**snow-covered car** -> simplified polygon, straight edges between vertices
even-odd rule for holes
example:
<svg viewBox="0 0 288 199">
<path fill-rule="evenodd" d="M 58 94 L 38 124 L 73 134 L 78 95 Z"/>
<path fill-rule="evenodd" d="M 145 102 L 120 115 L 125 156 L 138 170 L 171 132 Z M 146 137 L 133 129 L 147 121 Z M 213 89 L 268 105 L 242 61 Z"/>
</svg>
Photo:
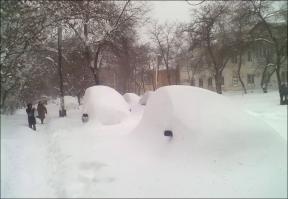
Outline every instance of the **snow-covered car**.
<svg viewBox="0 0 288 199">
<path fill-rule="evenodd" d="M 187 86 L 167 86 L 157 89 L 150 98 L 147 104 L 141 121 L 132 134 L 133 140 L 133 147 L 138 146 L 141 150 L 135 152 L 148 162 L 156 162 L 160 159 L 166 172 L 156 172 L 159 177 L 168 180 L 165 175 L 185 181 L 191 179 L 193 186 L 205 187 L 210 191 L 215 189 L 215 197 L 235 194 L 233 190 L 237 187 L 241 196 L 253 195 L 258 196 L 278 195 L 283 195 L 287 181 L 287 146 L 281 136 L 265 123 L 253 116 L 245 112 L 239 105 L 234 103 L 226 97 L 211 91 L 195 87 Z M 199 191 L 200 196 L 207 196 L 204 190 L 198 190 L 196 187 L 193 192 Z M 184 165 L 181 171 L 174 165 Z M 178 175 L 173 175 L 174 171 Z M 212 183 L 214 179 L 216 183 Z M 181 186 L 185 186 L 184 182 Z"/>
<path fill-rule="evenodd" d="M 129 106 L 120 93 L 119 93 L 114 89 L 107 86 L 93 86 L 86 89 L 83 100 L 83 114 L 87 114 L 89 121 L 91 121 L 102 124 L 107 125 L 120 123 L 123 120 L 129 115 Z"/>
</svg>

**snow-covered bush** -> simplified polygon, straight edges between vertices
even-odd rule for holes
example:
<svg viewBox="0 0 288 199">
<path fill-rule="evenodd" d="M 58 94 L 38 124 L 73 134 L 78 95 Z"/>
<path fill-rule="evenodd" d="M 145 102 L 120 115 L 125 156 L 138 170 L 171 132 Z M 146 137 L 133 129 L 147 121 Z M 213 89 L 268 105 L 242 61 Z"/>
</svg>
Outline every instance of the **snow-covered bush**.
<svg viewBox="0 0 288 199">
<path fill-rule="evenodd" d="M 83 100 L 83 113 L 87 113 L 89 117 L 89 121 L 98 122 L 105 125 L 114 124 L 119 123 L 129 115 L 129 106 L 124 99 L 121 94 L 114 89 L 106 86 L 94 86 L 86 89 L 85 94 Z"/>
</svg>

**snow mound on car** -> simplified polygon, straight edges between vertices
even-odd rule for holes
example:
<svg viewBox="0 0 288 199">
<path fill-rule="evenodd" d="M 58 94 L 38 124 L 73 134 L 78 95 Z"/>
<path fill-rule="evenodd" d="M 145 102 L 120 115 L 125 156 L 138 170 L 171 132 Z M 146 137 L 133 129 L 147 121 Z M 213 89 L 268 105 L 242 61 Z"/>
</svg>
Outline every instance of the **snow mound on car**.
<svg viewBox="0 0 288 199">
<path fill-rule="evenodd" d="M 147 139 L 151 142 L 155 142 L 156 147 L 165 140 L 164 133 L 165 130 L 171 130 L 173 133 L 173 143 L 182 145 L 180 147 L 188 147 L 189 149 L 197 149 L 208 150 L 212 153 L 221 152 L 226 153 L 240 151 L 249 147 L 266 147 L 271 145 L 272 140 L 278 139 L 279 135 L 264 123 L 249 115 L 240 109 L 237 104 L 233 104 L 228 98 L 208 90 L 190 86 L 167 86 L 160 88 L 154 92 L 146 106 L 142 119 L 136 130 L 139 137 L 144 140 Z"/>
<path fill-rule="evenodd" d="M 89 116 L 89 121 L 97 122 L 106 125 L 117 124 L 122 122 L 129 114 L 129 106 L 124 99 L 121 94 L 114 89 L 106 86 L 93 86 L 86 89 L 83 100 L 83 113 L 87 113 Z"/>
<path fill-rule="evenodd" d="M 246 113 L 234 103 L 227 98 L 223 96 L 210 91 L 199 88 L 188 86 L 168 86 L 157 89 L 150 98 L 145 110 L 141 121 L 131 135 L 131 146 L 138 155 L 147 162 L 160 162 L 163 166 L 163 172 L 157 171 L 158 175 L 173 175 L 174 169 L 180 167 L 184 170 L 189 168 L 189 172 L 185 173 L 182 177 L 186 179 L 196 179 L 200 176 L 209 179 L 214 176 L 218 183 L 216 190 L 220 193 L 229 194 L 227 190 L 227 186 L 238 187 L 241 193 L 248 193 L 255 196 L 262 195 L 264 189 L 266 196 L 271 196 L 276 194 L 285 195 L 287 183 L 287 145 L 280 135 L 262 121 Z M 174 137 L 164 136 L 164 130 L 171 130 Z M 203 187 L 211 186 L 205 180 L 200 182 Z M 136 151 L 137 146 L 140 149 Z M 248 181 L 243 179 L 251 179 Z"/>
</svg>

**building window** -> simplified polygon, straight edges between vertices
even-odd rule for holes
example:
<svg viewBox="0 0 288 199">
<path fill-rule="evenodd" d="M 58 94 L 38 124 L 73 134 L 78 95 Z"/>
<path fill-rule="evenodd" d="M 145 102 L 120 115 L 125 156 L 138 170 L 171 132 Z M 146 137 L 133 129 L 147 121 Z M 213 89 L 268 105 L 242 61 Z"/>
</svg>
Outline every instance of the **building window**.
<svg viewBox="0 0 288 199">
<path fill-rule="evenodd" d="M 252 61 L 251 51 L 248 51 L 248 61 L 252 62 L 250 61 Z"/>
<path fill-rule="evenodd" d="M 201 77 L 199 80 L 199 87 L 203 88 L 203 79 Z"/>
<path fill-rule="evenodd" d="M 195 78 L 192 78 L 191 81 L 191 86 L 195 86 Z"/>
<path fill-rule="evenodd" d="M 283 82 L 287 82 L 288 72 L 288 71 L 282 71 L 281 74 L 281 81 Z"/>
<path fill-rule="evenodd" d="M 250 84 L 254 84 L 254 79 L 255 75 L 253 74 L 248 74 L 247 77 L 247 83 Z"/>
<path fill-rule="evenodd" d="M 267 55 L 267 51 L 266 47 L 263 47 L 263 57 L 266 57 Z"/>
<path fill-rule="evenodd" d="M 221 85 L 224 85 L 224 76 L 222 76 L 221 79 Z"/>
<path fill-rule="evenodd" d="M 239 82 L 239 80 L 237 76 L 235 75 L 233 75 L 232 80 L 233 87 L 234 86 L 238 86 Z"/>
<path fill-rule="evenodd" d="M 237 63 L 237 56 L 233 56 L 232 59 L 232 63 Z"/>
<path fill-rule="evenodd" d="M 209 77 L 208 80 L 208 86 L 211 87 L 212 87 L 212 77 Z"/>
<path fill-rule="evenodd" d="M 287 48 L 284 46 L 282 46 L 280 50 L 280 54 L 281 56 L 285 56 L 286 53 L 287 55 Z"/>
</svg>

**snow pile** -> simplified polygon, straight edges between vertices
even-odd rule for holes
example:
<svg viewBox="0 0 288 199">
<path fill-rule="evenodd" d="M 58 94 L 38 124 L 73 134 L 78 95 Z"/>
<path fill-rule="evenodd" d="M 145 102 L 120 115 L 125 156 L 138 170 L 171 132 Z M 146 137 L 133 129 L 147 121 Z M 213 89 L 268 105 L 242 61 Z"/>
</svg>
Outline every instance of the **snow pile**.
<svg viewBox="0 0 288 199">
<path fill-rule="evenodd" d="M 183 178 L 190 176 L 190 179 L 199 178 L 200 173 L 205 180 L 205 175 L 212 176 L 216 175 L 218 184 L 214 186 L 216 192 L 229 195 L 231 192 L 226 190 L 228 185 L 223 186 L 229 181 L 231 190 L 235 187 L 239 186 L 239 193 L 246 193 L 251 196 L 280 195 L 287 193 L 286 188 L 287 165 L 286 158 L 287 154 L 286 145 L 283 139 L 271 128 L 263 122 L 254 117 L 249 115 L 240 109 L 227 98 L 210 91 L 199 88 L 187 86 L 169 86 L 158 89 L 150 98 L 139 126 L 134 131 L 133 137 L 136 141 L 135 146 L 142 146 L 142 156 L 153 157 L 156 159 L 161 159 L 161 163 L 165 165 L 167 172 L 175 166 L 176 162 L 178 166 L 182 164 L 191 166 L 191 173 L 186 173 Z M 163 136 L 165 130 L 171 130 L 173 133 L 173 138 Z M 232 172 L 223 178 L 223 168 Z M 198 186 L 209 186 L 202 181 Z M 243 179 L 254 179 L 248 182 Z"/>
<path fill-rule="evenodd" d="M 138 103 L 140 98 L 137 94 L 133 93 L 125 93 L 123 96 L 127 103 L 131 105 L 137 104 Z"/>
<path fill-rule="evenodd" d="M 150 97 L 153 95 L 154 91 L 149 91 L 145 92 L 143 96 L 140 98 L 139 103 L 142 105 L 146 105 Z"/>
<path fill-rule="evenodd" d="M 115 124 L 119 123 L 129 115 L 129 106 L 121 95 L 117 91 L 112 88 L 105 86 L 93 86 L 86 89 L 83 101 L 83 113 L 88 113 L 89 117 L 89 121 L 93 120 L 95 122 L 99 122 L 105 125 Z"/>
<path fill-rule="evenodd" d="M 64 118 L 59 118 L 59 106 L 51 102 L 47 104 L 48 114 L 43 125 L 38 123 L 36 132 L 28 128 L 26 111 L 22 109 L 10 116 L 1 116 L 1 196 L 7 198 L 112 198 L 283 198 L 287 197 L 287 145 L 269 126 L 239 109 L 239 100 L 232 101 L 220 95 L 204 90 L 187 86 L 171 86 L 158 89 L 153 95 L 146 106 L 136 104 L 134 109 L 124 121 L 116 125 L 103 125 L 83 124 L 80 119 L 81 109 L 70 110 Z M 279 96 L 276 91 L 271 99 L 267 101 L 267 95 L 252 95 L 249 101 L 249 95 L 245 95 L 245 105 L 261 119 L 262 113 L 269 112 L 279 119 L 284 118 L 286 123 L 287 118 L 286 107 L 278 105 Z M 89 110 L 97 104 L 105 107 L 120 101 L 126 101 L 117 93 L 114 97 L 115 90 L 105 87 L 96 87 L 86 93 L 91 103 Z M 165 129 L 172 130 L 174 134 L 173 139 L 162 136 Z M 283 114 L 278 114 L 277 108 L 283 109 Z M 142 112 L 147 109 L 141 122 Z"/>
<path fill-rule="evenodd" d="M 242 143 L 249 144 L 254 139 L 265 136 L 268 137 L 274 136 L 274 133 L 271 133 L 271 129 L 265 130 L 267 126 L 265 124 L 259 125 L 260 121 L 244 112 L 238 108 L 227 98 L 210 91 L 196 87 L 186 86 L 166 86 L 157 90 L 149 100 L 142 119 L 140 126 L 145 126 L 145 130 L 148 128 L 160 131 L 158 132 L 149 131 L 149 133 L 162 139 L 164 130 L 172 130 L 174 133 L 174 140 L 180 140 L 187 141 L 189 140 L 202 147 L 203 143 L 211 148 L 217 144 L 221 145 L 227 141 L 219 139 L 224 137 L 229 143 L 234 142 L 234 148 L 237 146 L 241 148 L 243 147 Z"/>
</svg>

